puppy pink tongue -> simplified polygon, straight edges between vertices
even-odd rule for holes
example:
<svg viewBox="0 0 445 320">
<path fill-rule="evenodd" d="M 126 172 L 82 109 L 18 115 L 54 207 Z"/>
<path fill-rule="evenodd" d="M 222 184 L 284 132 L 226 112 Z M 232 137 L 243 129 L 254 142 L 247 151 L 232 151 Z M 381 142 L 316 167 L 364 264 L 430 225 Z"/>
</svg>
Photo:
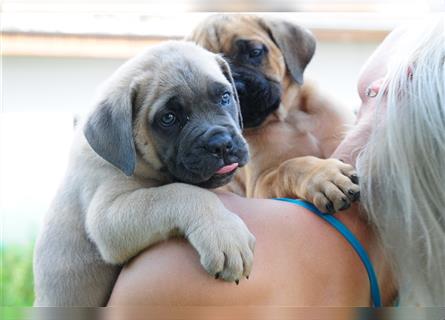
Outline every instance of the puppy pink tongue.
<svg viewBox="0 0 445 320">
<path fill-rule="evenodd" d="M 237 168 L 239 164 L 238 163 L 234 163 L 229 165 L 224 166 L 217 171 L 216 170 L 216 174 L 223 174 L 228 173 L 233 171 Z"/>
</svg>

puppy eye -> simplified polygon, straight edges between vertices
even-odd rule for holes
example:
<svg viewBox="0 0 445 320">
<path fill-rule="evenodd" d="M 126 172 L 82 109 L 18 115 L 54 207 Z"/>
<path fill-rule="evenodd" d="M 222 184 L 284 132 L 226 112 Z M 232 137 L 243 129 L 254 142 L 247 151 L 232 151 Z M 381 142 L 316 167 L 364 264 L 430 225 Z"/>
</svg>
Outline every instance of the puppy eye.
<svg viewBox="0 0 445 320">
<path fill-rule="evenodd" d="M 258 57 L 262 55 L 264 50 L 261 48 L 256 48 L 252 50 L 250 50 L 249 55 L 250 58 L 254 58 Z"/>
<path fill-rule="evenodd" d="M 174 124 L 175 124 L 177 119 L 175 114 L 171 112 L 168 112 L 163 115 L 160 120 L 162 126 L 167 127 L 171 126 Z"/>
<path fill-rule="evenodd" d="M 226 91 L 221 97 L 221 99 L 220 104 L 224 106 L 228 105 L 231 101 L 231 96 L 230 92 Z"/>
</svg>

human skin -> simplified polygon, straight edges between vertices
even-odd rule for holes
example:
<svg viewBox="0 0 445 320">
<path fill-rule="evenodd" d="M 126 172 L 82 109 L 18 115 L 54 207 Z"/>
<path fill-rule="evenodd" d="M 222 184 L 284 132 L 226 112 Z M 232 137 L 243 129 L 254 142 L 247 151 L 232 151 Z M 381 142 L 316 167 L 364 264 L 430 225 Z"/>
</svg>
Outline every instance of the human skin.
<svg viewBox="0 0 445 320">
<path fill-rule="evenodd" d="M 200 265 L 198 255 L 185 240 L 173 239 L 150 248 L 128 263 L 119 276 L 109 301 L 109 305 L 236 306 L 257 305 L 306 306 L 370 306 L 369 282 L 363 265 L 352 248 L 341 235 L 328 224 L 308 210 L 288 203 L 267 199 L 245 199 L 229 193 L 217 193 L 228 209 L 238 214 L 256 237 L 254 267 L 249 279 L 241 279 L 239 285 L 216 280 L 207 274 Z M 369 59 L 363 68 L 358 84 L 358 90 L 362 103 L 355 126 L 338 147 L 332 156 L 354 165 L 358 151 L 365 145 L 372 129 L 372 120 L 375 114 L 375 100 L 365 95 L 369 86 L 377 93 L 382 78 L 386 73 L 386 64 L 392 48 L 403 31 L 399 29 L 391 33 Z M 372 261 L 378 277 L 384 305 L 391 305 L 396 295 L 396 289 L 390 268 L 371 226 L 364 220 L 359 205 L 355 204 L 351 208 L 336 215 L 357 237 L 366 249 Z"/>
</svg>

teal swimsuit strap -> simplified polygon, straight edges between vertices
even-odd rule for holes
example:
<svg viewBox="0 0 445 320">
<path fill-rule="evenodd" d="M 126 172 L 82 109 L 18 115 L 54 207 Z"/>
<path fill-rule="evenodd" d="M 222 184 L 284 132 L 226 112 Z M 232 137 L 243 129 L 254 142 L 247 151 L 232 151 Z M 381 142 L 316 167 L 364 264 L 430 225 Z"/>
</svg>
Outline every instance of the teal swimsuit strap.
<svg viewBox="0 0 445 320">
<path fill-rule="evenodd" d="M 277 198 L 274 200 L 278 200 L 292 203 L 299 206 L 303 207 L 311 211 L 322 218 L 332 226 L 345 237 L 345 238 L 350 244 L 356 252 L 364 265 L 367 272 L 370 284 L 372 303 L 373 301 L 373 307 L 382 307 L 382 305 L 378 280 L 371 261 L 366 251 L 363 247 L 359 241 L 349 229 L 339 220 L 332 215 L 323 213 L 317 209 L 314 205 L 304 201 L 296 199 L 284 198 Z"/>
</svg>

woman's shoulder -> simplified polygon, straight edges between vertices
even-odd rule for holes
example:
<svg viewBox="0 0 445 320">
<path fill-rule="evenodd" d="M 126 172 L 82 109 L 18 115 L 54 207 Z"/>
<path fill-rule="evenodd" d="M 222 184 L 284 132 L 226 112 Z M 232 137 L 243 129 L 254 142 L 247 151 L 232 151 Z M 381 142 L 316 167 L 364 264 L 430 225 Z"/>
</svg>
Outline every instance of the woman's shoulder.
<svg viewBox="0 0 445 320">
<path fill-rule="evenodd" d="M 369 287 L 364 269 L 355 253 L 343 237 L 324 221 L 306 209 L 290 204 L 273 200 L 247 199 L 222 195 L 223 203 L 232 211 L 240 215 L 256 238 L 254 266 L 249 280 L 244 279 L 237 285 L 216 280 L 207 274 L 199 264 L 199 256 L 187 242 L 179 240 L 169 241 L 148 250 L 132 261 L 122 272 L 111 297 L 110 304 L 164 304 L 187 305 L 332 305 L 367 305 L 369 301 Z"/>
<path fill-rule="evenodd" d="M 248 226 L 257 237 L 257 242 L 264 242 L 263 248 L 257 249 L 258 259 L 266 261 L 272 258 L 277 263 L 269 262 L 271 268 L 275 268 L 277 273 L 288 274 L 282 279 L 286 279 L 290 282 L 286 287 L 289 292 L 294 292 L 295 296 L 302 305 L 367 305 L 369 301 L 369 285 L 366 271 L 357 254 L 344 237 L 328 223 L 312 211 L 297 205 L 274 200 L 267 200 L 257 207 L 264 208 L 250 217 L 243 216 Z M 363 242 L 367 240 L 368 234 L 364 223 L 356 221 L 344 221 L 351 231 Z M 262 221 L 258 219 L 257 214 L 262 217 Z M 349 213 L 339 213 L 344 216 Z"/>
</svg>

